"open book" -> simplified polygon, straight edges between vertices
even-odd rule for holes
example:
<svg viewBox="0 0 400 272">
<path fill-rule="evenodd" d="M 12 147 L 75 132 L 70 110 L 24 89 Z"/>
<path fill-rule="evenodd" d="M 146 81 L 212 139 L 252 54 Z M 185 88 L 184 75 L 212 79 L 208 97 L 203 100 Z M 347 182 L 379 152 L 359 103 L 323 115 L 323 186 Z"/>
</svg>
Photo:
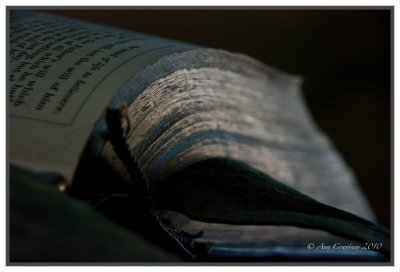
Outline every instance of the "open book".
<svg viewBox="0 0 400 272">
<path fill-rule="evenodd" d="M 244 55 L 206 48 L 131 32 L 29 11 L 11 11 L 9 38 L 9 111 L 10 163 L 42 174 L 56 173 L 62 176 L 59 185 L 68 193 L 83 198 L 92 189 L 96 191 L 97 178 L 107 179 L 107 183 L 122 182 L 133 191 L 165 233 L 171 236 L 187 255 L 196 259 L 223 260 L 291 258 L 298 260 L 383 260 L 390 255 L 390 234 L 386 229 L 372 222 L 374 217 L 352 174 L 325 136 L 316 127 L 302 100 L 301 78 L 277 70 Z"/>
</svg>

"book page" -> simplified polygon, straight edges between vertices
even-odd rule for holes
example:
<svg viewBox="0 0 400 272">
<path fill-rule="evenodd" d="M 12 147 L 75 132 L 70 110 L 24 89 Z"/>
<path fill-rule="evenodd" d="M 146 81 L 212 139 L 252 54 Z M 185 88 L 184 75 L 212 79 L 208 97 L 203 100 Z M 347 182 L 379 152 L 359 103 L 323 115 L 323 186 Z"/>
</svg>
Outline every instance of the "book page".
<svg viewBox="0 0 400 272">
<path fill-rule="evenodd" d="M 9 35 L 8 98 L 10 153 L 10 162 L 41 171 L 48 171 L 60 173 L 69 181 L 71 181 L 82 151 L 93 127 L 118 89 L 137 72 L 166 54 L 192 49 L 192 46 L 141 34 L 53 16 L 42 13 L 35 13 L 27 11 L 10 11 Z"/>
</svg>

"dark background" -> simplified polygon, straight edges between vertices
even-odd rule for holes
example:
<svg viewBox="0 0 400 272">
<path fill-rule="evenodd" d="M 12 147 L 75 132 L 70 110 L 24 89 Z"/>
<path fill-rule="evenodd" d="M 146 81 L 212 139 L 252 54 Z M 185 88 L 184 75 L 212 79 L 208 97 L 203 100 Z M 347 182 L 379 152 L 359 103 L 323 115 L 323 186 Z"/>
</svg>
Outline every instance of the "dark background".
<svg viewBox="0 0 400 272">
<path fill-rule="evenodd" d="M 390 227 L 390 211 L 391 148 L 391 13 L 389 9 L 375 10 L 207 10 L 191 10 L 53 10 L 52 13 L 96 22 L 209 47 L 226 49 L 230 51 L 245 53 L 269 65 L 304 77 L 303 89 L 306 102 L 317 124 L 331 139 L 348 164 L 354 171 L 364 192 L 370 201 L 380 223 Z"/>
</svg>

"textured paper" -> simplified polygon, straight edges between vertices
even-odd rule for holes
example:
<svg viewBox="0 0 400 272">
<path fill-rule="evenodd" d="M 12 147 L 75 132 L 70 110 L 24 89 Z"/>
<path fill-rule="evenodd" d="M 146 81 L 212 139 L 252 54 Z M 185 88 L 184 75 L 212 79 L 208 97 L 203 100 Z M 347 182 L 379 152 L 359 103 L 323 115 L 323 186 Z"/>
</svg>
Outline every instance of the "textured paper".
<svg viewBox="0 0 400 272">
<path fill-rule="evenodd" d="M 22 11 L 10 11 L 8 104 L 10 131 L 10 158 L 12 162 L 41 171 L 54 171 L 62 174 L 70 182 L 84 146 L 95 123 L 119 88 L 137 72 L 164 55 L 192 48 L 192 46 L 141 34 L 53 16 L 45 14 Z"/>
</svg>

